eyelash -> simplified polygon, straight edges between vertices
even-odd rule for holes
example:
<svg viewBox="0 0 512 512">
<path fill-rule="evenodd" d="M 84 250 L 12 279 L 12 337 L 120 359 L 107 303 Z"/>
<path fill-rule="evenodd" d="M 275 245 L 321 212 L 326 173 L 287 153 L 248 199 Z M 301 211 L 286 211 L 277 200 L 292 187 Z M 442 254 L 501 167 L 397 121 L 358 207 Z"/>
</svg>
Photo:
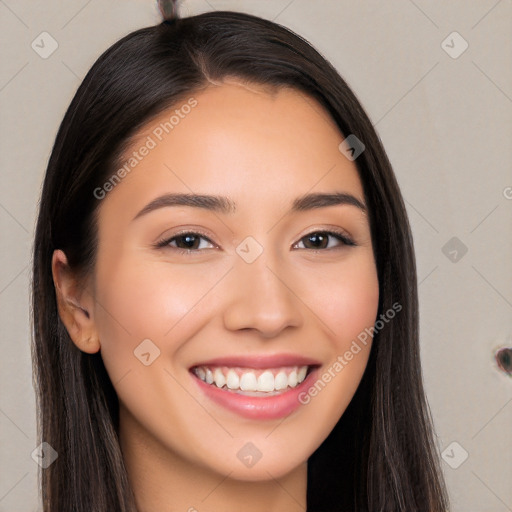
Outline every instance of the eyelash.
<svg viewBox="0 0 512 512">
<path fill-rule="evenodd" d="M 338 249 L 344 246 L 354 246 L 357 244 L 343 232 L 335 230 L 316 230 L 308 233 L 302 237 L 298 242 L 294 244 L 294 247 L 304 239 L 311 236 L 320 234 L 335 238 L 342 243 L 336 247 L 316 249 L 300 248 L 304 250 L 312 251 L 316 253 L 328 250 Z M 215 245 L 205 234 L 198 231 L 183 231 L 183 232 L 175 234 L 171 237 L 165 238 L 158 241 L 153 245 L 157 248 L 169 248 L 181 254 L 188 254 L 200 252 L 205 249 L 186 249 L 170 246 L 169 244 L 179 237 L 182 237 L 186 235 L 192 235 L 196 236 L 198 235 L 209 242 L 210 244 Z"/>
</svg>

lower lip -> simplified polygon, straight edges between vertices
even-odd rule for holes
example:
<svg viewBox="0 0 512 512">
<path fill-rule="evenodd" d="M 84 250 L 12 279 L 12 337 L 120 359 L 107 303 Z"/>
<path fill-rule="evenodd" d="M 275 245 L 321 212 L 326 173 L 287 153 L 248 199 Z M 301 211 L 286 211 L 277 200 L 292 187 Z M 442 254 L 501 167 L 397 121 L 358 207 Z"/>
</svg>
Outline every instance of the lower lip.
<svg viewBox="0 0 512 512">
<path fill-rule="evenodd" d="M 208 398 L 227 409 L 247 418 L 252 419 L 266 420 L 282 418 L 287 416 L 297 409 L 302 405 L 299 399 L 299 395 L 306 390 L 314 380 L 318 372 L 318 368 L 314 368 L 307 376 L 303 382 L 296 387 L 277 395 L 265 397 L 243 395 L 233 391 L 226 390 L 219 388 L 213 384 L 208 384 L 200 379 L 191 372 L 191 374 L 200 389 Z"/>
</svg>

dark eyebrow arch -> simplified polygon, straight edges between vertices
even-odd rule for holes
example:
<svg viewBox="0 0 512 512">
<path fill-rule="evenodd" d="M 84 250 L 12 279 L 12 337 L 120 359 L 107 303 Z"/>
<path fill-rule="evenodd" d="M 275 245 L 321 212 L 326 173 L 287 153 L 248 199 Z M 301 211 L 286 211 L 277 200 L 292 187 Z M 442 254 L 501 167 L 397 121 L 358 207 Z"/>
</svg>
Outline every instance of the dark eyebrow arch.
<svg viewBox="0 0 512 512">
<path fill-rule="evenodd" d="M 187 206 L 201 208 L 222 213 L 234 213 L 236 209 L 235 203 L 230 200 L 226 197 L 220 196 L 193 194 L 166 194 L 156 198 L 149 203 L 141 210 L 137 214 L 133 220 L 152 211 L 163 207 L 176 206 Z"/>
<path fill-rule="evenodd" d="M 360 209 L 364 212 L 367 210 L 365 205 L 353 195 L 346 193 L 314 193 L 312 194 L 308 194 L 296 199 L 293 203 L 292 211 L 301 211 L 336 205 L 349 205 L 354 206 Z"/>
<path fill-rule="evenodd" d="M 231 200 L 224 196 L 219 196 L 196 194 L 166 194 L 156 198 L 149 203 L 135 215 L 134 220 L 150 212 L 160 208 L 174 206 L 187 206 L 201 208 L 221 213 L 228 214 L 236 212 L 236 204 Z M 303 211 L 336 205 L 349 205 L 354 206 L 366 213 L 366 207 L 361 201 L 351 194 L 343 193 L 314 193 L 312 194 L 307 194 L 294 200 L 291 211 Z"/>
</svg>

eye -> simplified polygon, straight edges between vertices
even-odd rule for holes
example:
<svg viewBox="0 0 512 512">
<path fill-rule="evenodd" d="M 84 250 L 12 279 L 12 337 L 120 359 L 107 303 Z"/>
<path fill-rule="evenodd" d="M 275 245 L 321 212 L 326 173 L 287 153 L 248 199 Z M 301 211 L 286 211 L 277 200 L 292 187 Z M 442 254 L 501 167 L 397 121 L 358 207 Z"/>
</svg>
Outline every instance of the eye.
<svg viewBox="0 0 512 512">
<path fill-rule="evenodd" d="M 292 247 L 298 249 L 310 249 L 314 250 L 335 249 L 339 247 L 356 245 L 345 233 L 333 231 L 314 231 L 301 238 L 301 240 Z M 163 239 L 154 244 L 158 248 L 170 248 L 178 251 L 187 253 L 200 251 L 205 249 L 216 248 L 216 245 L 207 237 L 201 233 L 193 232 L 183 232 L 168 238 Z"/>
<path fill-rule="evenodd" d="M 185 232 L 157 242 L 156 247 L 168 247 L 187 252 L 201 250 L 216 247 L 207 237 L 199 233 L 191 232 Z"/>
<path fill-rule="evenodd" d="M 303 237 L 298 243 L 294 245 L 294 248 L 319 250 L 326 249 L 334 249 L 338 247 L 346 245 L 353 246 L 356 244 L 345 234 L 340 232 L 328 231 L 314 231 Z"/>
</svg>

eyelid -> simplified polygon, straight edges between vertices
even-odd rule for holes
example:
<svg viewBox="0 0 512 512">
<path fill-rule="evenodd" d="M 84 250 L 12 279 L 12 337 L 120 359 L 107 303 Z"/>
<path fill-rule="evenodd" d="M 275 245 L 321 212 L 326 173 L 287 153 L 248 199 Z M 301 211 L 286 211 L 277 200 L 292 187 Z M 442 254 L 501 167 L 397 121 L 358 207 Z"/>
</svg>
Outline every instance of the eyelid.
<svg viewBox="0 0 512 512">
<path fill-rule="evenodd" d="M 306 228 L 303 231 L 297 238 L 297 242 L 298 241 L 307 236 L 314 233 L 330 233 L 338 235 L 350 241 L 355 243 L 353 236 L 345 229 L 338 225 L 326 224 L 320 224 L 318 225 L 313 225 Z"/>
</svg>

